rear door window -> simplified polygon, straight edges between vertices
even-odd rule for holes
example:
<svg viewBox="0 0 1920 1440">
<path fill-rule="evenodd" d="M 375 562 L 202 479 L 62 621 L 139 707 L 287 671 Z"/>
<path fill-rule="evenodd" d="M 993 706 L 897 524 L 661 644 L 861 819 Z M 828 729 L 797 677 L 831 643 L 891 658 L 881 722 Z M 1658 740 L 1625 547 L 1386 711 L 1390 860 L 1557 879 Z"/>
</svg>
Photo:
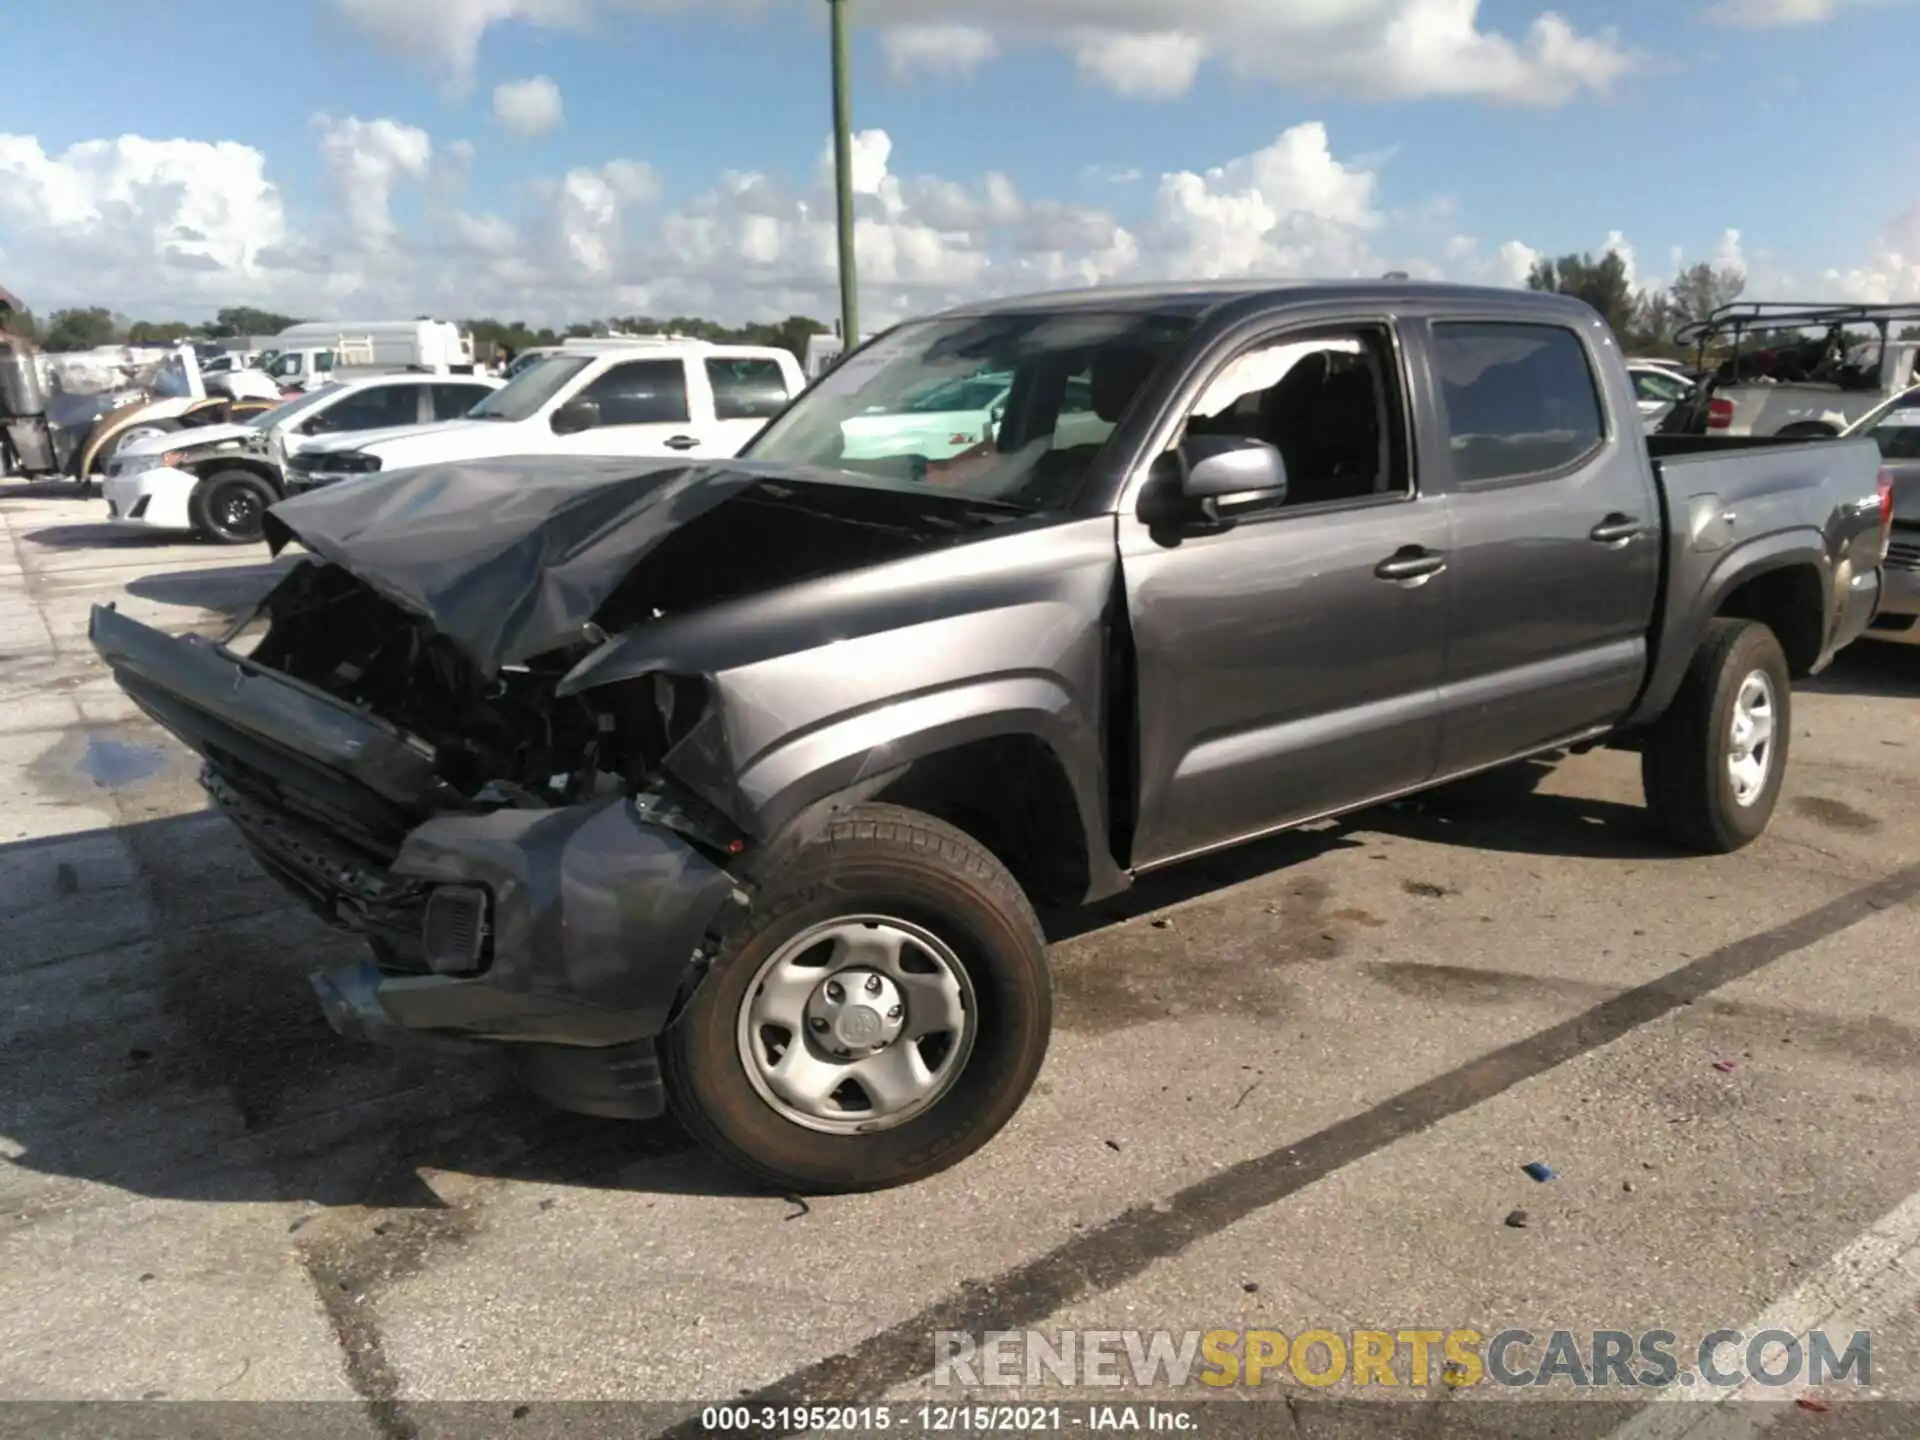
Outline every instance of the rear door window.
<svg viewBox="0 0 1920 1440">
<path fill-rule="evenodd" d="M 1605 437 L 1605 416 L 1585 345 L 1573 331 L 1557 325 L 1473 322 L 1436 324 L 1433 328 L 1434 367 L 1440 390 L 1454 472 L 1462 485 L 1553 476 L 1598 451 Z"/>
<path fill-rule="evenodd" d="M 436 384 L 431 387 L 433 420 L 441 421 L 463 417 L 478 403 L 492 393 L 492 387 L 461 384 Z"/>
<path fill-rule="evenodd" d="M 764 419 L 772 417 L 784 407 L 790 397 L 786 377 L 778 361 L 764 358 L 707 359 L 706 370 L 714 397 L 716 420 Z"/>
</svg>

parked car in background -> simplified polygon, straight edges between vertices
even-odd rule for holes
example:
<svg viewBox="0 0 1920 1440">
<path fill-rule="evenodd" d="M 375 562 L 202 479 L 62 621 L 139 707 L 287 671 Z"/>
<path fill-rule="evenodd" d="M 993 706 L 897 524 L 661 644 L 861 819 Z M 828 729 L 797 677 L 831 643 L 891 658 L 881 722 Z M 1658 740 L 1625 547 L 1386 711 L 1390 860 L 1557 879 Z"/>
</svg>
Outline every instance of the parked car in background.
<svg viewBox="0 0 1920 1440">
<path fill-rule="evenodd" d="M 785 349 L 711 344 L 700 341 L 608 339 L 576 342 L 528 367 L 457 422 L 367 439 L 346 436 L 314 445 L 296 468 L 301 484 L 313 486 L 385 470 L 506 456 L 539 455 L 724 458 L 735 455 L 805 384 L 796 358 Z"/>
<path fill-rule="evenodd" d="M 238 544 L 259 541 L 265 509 L 288 494 L 287 461 L 325 436 L 369 434 L 457 418 L 502 386 L 494 377 L 396 374 L 330 383 L 239 423 L 154 435 L 126 445 L 115 454 L 102 487 L 110 522 L 192 532 L 219 543 Z"/>
<path fill-rule="evenodd" d="M 1706 853 L 1738 850 L 1767 829 L 1788 766 L 1793 678 L 1818 671 L 1867 624 L 1878 597 L 1888 506 L 1867 441 L 1650 442 L 1606 321 L 1572 297 L 1522 291 L 1371 282 L 1096 289 L 977 305 L 898 327 L 833 369 L 753 439 L 739 462 L 644 463 L 564 452 L 383 473 L 274 507 L 269 536 L 310 552 L 264 600 L 248 657 L 96 608 L 91 640 L 129 696 L 205 758 L 204 784 L 272 875 L 332 924 L 371 941 L 368 959 L 313 977 L 323 1010 L 345 1034 L 458 1037 L 513 1047 L 540 1092 L 587 1113 L 650 1117 L 670 1102 L 696 1138 L 781 1192 L 885 1188 L 942 1170 L 988 1141 L 1019 1108 L 1048 1051 L 1052 992 L 1039 909 L 1111 897 L 1141 873 L 1517 759 L 1615 742 L 1639 750 L 1646 801 L 1669 836 Z M 986 373 L 1013 377 L 993 444 L 933 463 L 911 427 L 897 452 L 845 455 L 849 420 L 910 411 L 934 386 Z M 635 363 L 687 369 L 624 377 L 601 392 L 608 405 L 720 383 L 711 349 Z M 527 372 L 512 410 L 535 416 L 584 378 L 563 356 Z"/>
<path fill-rule="evenodd" d="M 275 337 L 275 354 L 261 363 L 266 375 L 284 390 L 308 389 L 326 382 L 336 368 L 401 370 L 414 369 L 446 373 L 470 374 L 476 369 L 472 337 L 453 322 L 429 321 L 399 322 L 310 322 L 292 326 Z"/>
<path fill-rule="evenodd" d="M 1848 436 L 1872 438 L 1880 451 L 1884 476 L 1890 484 L 1893 504 L 1885 565 L 1885 583 L 1878 613 L 1865 635 L 1869 638 L 1907 644 L 1920 644 L 1920 385 L 1891 398 L 1850 427 Z"/>
<path fill-rule="evenodd" d="M 1673 367 L 1658 362 L 1628 361 L 1626 369 L 1635 392 L 1638 409 L 1644 427 L 1651 432 L 1679 404 L 1691 394 L 1696 386 Z"/>
</svg>

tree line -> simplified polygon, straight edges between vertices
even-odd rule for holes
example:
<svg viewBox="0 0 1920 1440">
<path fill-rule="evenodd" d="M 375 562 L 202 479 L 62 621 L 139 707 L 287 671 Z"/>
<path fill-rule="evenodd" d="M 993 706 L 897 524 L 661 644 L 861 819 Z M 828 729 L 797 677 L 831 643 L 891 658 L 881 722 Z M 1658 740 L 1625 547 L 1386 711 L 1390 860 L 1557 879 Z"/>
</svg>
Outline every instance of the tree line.
<svg viewBox="0 0 1920 1440">
<path fill-rule="evenodd" d="M 119 344 L 173 343 L 273 335 L 301 322 L 300 318 L 249 307 L 224 307 L 208 322 L 132 319 L 102 307 L 56 309 L 43 322 L 27 311 L 0 313 L 0 328 L 35 342 L 48 352 L 80 351 Z M 622 316 L 558 327 L 532 325 L 525 321 L 482 318 L 461 321 L 479 346 L 522 350 L 610 332 L 679 334 L 714 342 L 784 347 L 803 359 L 808 336 L 831 333 L 831 326 L 797 314 L 780 321 L 728 326 L 696 317 Z"/>
<path fill-rule="evenodd" d="M 1674 337 L 1683 326 L 1707 318 L 1713 311 L 1738 299 L 1745 289 L 1745 277 L 1738 269 L 1701 262 L 1682 270 L 1668 286 L 1635 291 L 1624 258 L 1610 250 L 1596 260 L 1590 253 L 1575 253 L 1536 261 L 1527 279 L 1528 289 L 1570 295 L 1584 300 L 1605 318 L 1623 347 L 1631 353 L 1679 355 L 1685 348 Z"/>
</svg>

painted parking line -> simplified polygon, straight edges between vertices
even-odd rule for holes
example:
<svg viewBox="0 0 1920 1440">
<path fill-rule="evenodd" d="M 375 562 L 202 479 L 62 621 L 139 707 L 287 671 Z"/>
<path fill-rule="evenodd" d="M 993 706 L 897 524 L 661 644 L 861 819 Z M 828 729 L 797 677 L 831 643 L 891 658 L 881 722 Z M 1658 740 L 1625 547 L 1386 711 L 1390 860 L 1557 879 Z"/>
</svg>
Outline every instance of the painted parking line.
<svg viewBox="0 0 1920 1440">
<path fill-rule="evenodd" d="M 1144 1203 L 989 1281 L 972 1286 L 737 1401 L 753 1409 L 872 1401 L 932 1370 L 936 1332 L 1027 1329 L 1085 1296 L 1108 1292 L 1157 1264 L 1364 1158 L 1617 1040 L 1725 986 L 1920 896 L 1920 864 L 1907 866 L 1766 931 L 1748 935 L 1541 1031 L 1469 1061 L 1291 1145 L 1241 1162 L 1155 1203 Z M 696 1414 L 662 1435 L 687 1440 L 703 1434 Z"/>
<path fill-rule="evenodd" d="M 1804 1339 L 1820 1329 L 1835 1337 L 1874 1330 L 1920 1300 L 1920 1196 L 1917 1192 L 1842 1248 L 1806 1281 L 1739 1330 L 1748 1337 L 1776 1330 Z M 1764 1432 L 1781 1416 L 1781 1402 L 1791 1402 L 1809 1389 L 1804 1376 L 1787 1385 L 1767 1385 L 1750 1378 L 1735 1389 L 1717 1394 L 1699 1387 L 1662 1389 L 1654 1402 L 1611 1434 L 1608 1440 L 1731 1440 Z"/>
</svg>

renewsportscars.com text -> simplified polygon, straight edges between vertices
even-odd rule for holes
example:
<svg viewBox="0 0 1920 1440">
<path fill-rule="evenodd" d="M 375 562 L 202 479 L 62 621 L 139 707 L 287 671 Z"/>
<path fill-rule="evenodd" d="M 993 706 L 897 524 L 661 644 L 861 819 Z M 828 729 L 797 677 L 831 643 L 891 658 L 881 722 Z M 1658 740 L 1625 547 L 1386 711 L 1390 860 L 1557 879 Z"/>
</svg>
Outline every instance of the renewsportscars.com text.
<svg viewBox="0 0 1920 1440">
<path fill-rule="evenodd" d="M 1532 1333 L 1530 1330 L 1410 1329 L 1391 1330 L 1304 1330 L 1291 1335 L 1271 1329 L 1190 1331 L 936 1332 L 933 1385 L 966 1389 L 1005 1387 L 1247 1387 L 1288 1382 L 1310 1386 L 1422 1387 L 1438 1380 L 1452 1386 L 1660 1389 L 1672 1386 L 1730 1389 L 1751 1383 L 1766 1387 L 1836 1383 L 1871 1384 L 1871 1335 L 1863 1330 L 1837 1340 L 1825 1333 L 1712 1331 L 1690 1344 L 1669 1330 Z"/>
</svg>

